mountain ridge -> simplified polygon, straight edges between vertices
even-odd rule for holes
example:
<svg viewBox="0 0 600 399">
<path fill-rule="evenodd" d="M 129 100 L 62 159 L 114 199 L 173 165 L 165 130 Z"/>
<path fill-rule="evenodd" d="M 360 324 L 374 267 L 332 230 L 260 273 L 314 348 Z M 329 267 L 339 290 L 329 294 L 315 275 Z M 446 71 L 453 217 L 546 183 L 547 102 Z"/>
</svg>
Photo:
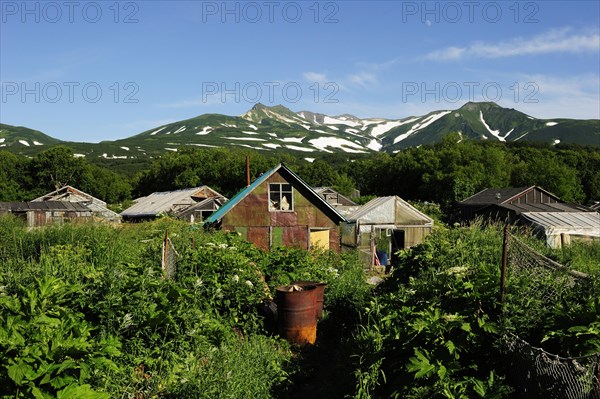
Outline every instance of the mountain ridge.
<svg viewBox="0 0 600 399">
<path fill-rule="evenodd" d="M 350 153 L 396 152 L 404 148 L 438 142 L 449 132 L 458 132 L 463 139 L 506 142 L 525 141 L 545 142 L 549 144 L 569 143 L 600 146 L 600 120 L 582 120 L 562 118 L 548 119 L 538 119 L 512 108 L 504 108 L 492 102 L 469 102 L 454 110 L 437 110 L 421 116 L 416 115 L 398 119 L 376 118 L 359 118 L 350 114 L 332 116 L 307 110 L 295 112 L 282 105 L 268 106 L 258 103 L 241 116 L 232 116 L 210 113 L 155 127 L 123 139 L 93 143 L 80 143 L 59 140 L 36 130 L 4 124 L 0 124 L 0 149 L 31 156 L 53 145 L 62 144 L 72 148 L 77 157 L 101 157 L 107 159 L 128 159 L 152 157 L 168 151 L 177 151 L 180 146 L 213 147 L 236 147 L 249 148 L 261 151 L 284 151 L 311 159 L 313 154 L 341 152 Z"/>
</svg>

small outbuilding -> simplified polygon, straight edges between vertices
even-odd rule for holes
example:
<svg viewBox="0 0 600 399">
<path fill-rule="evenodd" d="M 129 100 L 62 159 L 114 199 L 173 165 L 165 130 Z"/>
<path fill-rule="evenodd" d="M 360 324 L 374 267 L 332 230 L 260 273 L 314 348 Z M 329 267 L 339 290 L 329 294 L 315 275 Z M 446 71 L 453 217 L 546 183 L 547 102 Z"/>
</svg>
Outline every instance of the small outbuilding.
<svg viewBox="0 0 600 399">
<path fill-rule="evenodd" d="M 184 215 L 184 218 L 195 221 L 208 215 L 208 211 L 212 212 L 214 207 L 217 206 L 217 202 L 205 201 L 208 199 L 221 199 L 225 198 L 219 193 L 207 186 L 201 186 L 199 187 L 162 192 L 155 192 L 147 196 L 136 199 L 135 204 L 122 212 L 121 215 L 124 220 L 131 221 L 151 220 L 163 215 L 173 215 L 182 214 L 189 208 L 200 203 L 203 203 L 196 212 L 192 212 Z"/>
<path fill-rule="evenodd" d="M 347 221 L 336 209 L 285 165 L 279 164 L 259 177 L 221 207 L 206 220 L 205 226 L 238 232 L 243 238 L 253 243 L 260 248 L 266 250 L 279 246 L 287 246 L 308 249 L 317 247 L 339 251 L 340 246 L 339 223 Z"/>
<path fill-rule="evenodd" d="M 78 222 L 86 222 L 93 221 L 93 212 L 85 205 L 79 202 L 59 201 L 43 201 L 39 202 L 4 202 L 0 203 L 0 214 L 11 214 L 23 219 L 26 221 L 28 227 L 39 227 L 52 224 L 60 224 Z"/>
<path fill-rule="evenodd" d="M 361 257 L 368 265 L 388 265 L 392 263 L 394 254 L 399 250 L 405 249 L 421 243 L 427 235 L 431 233 L 434 223 L 433 219 L 418 210 L 407 202 L 396 196 L 388 196 L 373 199 L 353 213 L 348 216 L 349 223 L 342 228 L 342 245 L 349 248 L 358 248 Z"/>
<path fill-rule="evenodd" d="M 531 226 L 538 235 L 545 239 L 548 245 L 552 248 L 559 248 L 570 245 L 572 240 L 591 241 L 596 240 L 600 240 L 600 213 L 596 212 L 526 212 L 521 214 L 520 220 L 521 224 Z"/>
<path fill-rule="evenodd" d="M 582 205 L 565 203 L 557 196 L 538 186 L 530 186 L 532 187 L 508 188 L 488 188 L 464 200 L 458 204 L 462 220 L 469 221 L 474 219 L 479 216 L 489 219 L 494 219 L 506 221 L 510 223 L 516 222 L 521 214 L 525 212 L 584 212 L 591 211 L 591 209 Z"/>
<path fill-rule="evenodd" d="M 93 215 L 96 219 L 119 223 L 121 219 L 119 214 L 107 208 L 107 203 L 84 192 L 71 186 L 68 185 L 61 188 L 33 200 L 33 202 L 38 202 L 59 201 L 83 204 L 92 211 Z"/>
</svg>

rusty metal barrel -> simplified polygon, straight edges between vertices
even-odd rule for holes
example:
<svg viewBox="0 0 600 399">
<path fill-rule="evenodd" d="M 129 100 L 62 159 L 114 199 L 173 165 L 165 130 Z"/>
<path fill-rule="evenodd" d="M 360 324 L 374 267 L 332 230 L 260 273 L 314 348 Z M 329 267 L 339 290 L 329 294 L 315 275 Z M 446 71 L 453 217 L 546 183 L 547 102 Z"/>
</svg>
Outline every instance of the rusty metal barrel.
<svg viewBox="0 0 600 399">
<path fill-rule="evenodd" d="M 302 280 L 300 281 L 296 281 L 291 284 L 294 285 L 298 285 L 302 287 L 314 285 L 316 288 L 316 316 L 317 320 L 321 320 L 323 315 L 324 295 L 324 291 L 327 284 L 323 282 L 307 281 Z"/>
<path fill-rule="evenodd" d="M 316 340 L 316 286 L 312 285 L 301 286 L 295 285 L 289 285 L 276 288 L 277 314 L 278 327 L 280 335 L 290 342 L 298 344 L 313 344 Z"/>
</svg>

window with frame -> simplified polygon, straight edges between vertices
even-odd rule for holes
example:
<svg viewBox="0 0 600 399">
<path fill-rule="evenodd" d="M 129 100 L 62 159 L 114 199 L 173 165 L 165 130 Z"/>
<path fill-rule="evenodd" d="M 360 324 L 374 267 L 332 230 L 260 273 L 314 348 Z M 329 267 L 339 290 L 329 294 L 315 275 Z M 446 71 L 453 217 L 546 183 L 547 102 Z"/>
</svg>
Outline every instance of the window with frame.
<svg viewBox="0 0 600 399">
<path fill-rule="evenodd" d="M 291 184 L 287 183 L 269 183 L 269 211 L 293 211 L 293 188 Z"/>
</svg>

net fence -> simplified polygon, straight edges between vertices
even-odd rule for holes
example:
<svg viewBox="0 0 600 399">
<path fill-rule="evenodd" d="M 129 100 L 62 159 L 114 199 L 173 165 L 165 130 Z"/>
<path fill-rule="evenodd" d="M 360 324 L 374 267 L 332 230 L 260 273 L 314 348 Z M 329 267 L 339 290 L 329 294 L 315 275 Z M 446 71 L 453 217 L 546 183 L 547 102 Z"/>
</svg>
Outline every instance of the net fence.
<svg viewBox="0 0 600 399">
<path fill-rule="evenodd" d="M 600 354 L 580 357 L 561 357 L 534 346 L 511 332 L 503 336 L 503 347 L 507 355 L 509 376 L 516 389 L 515 398 L 596 399 L 600 399 Z M 559 305 L 577 300 L 577 295 L 572 294 L 583 288 L 590 280 L 586 274 L 570 270 L 566 267 L 544 256 L 508 232 L 505 237 L 506 262 L 508 275 L 504 308 L 505 321 L 510 319 L 536 322 L 543 310 L 547 310 Z M 528 326 L 513 325 L 517 331 Z"/>
<path fill-rule="evenodd" d="M 534 347 L 524 340 L 515 335 L 504 335 L 504 345 L 508 355 L 508 360 L 513 384 L 518 387 L 515 397 L 520 398 L 585 399 L 600 399 L 600 354 L 576 358 L 564 358 L 547 352 L 540 348 Z"/>
</svg>

